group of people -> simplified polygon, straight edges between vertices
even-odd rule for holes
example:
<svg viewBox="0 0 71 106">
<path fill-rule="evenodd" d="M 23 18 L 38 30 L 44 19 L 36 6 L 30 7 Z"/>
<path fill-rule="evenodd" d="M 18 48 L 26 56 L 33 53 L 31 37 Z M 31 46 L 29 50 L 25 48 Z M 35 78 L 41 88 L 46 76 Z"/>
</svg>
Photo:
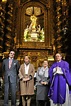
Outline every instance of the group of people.
<svg viewBox="0 0 71 106">
<path fill-rule="evenodd" d="M 70 101 L 69 94 L 69 86 L 71 86 L 71 78 L 69 70 L 69 65 L 67 61 L 62 60 L 62 55 L 60 53 L 56 53 L 55 58 L 56 61 L 55 61 L 49 69 L 48 64 L 48 60 L 44 60 L 42 66 L 40 67 L 38 67 L 36 75 L 36 105 L 39 106 L 44 105 L 42 106 L 47 106 L 47 101 L 51 100 L 50 101 L 50 106 L 70 106 L 69 99 Z M 19 76 L 20 88 L 20 94 L 22 98 L 22 106 L 26 106 L 27 103 L 27 106 L 31 106 L 31 99 L 34 94 L 34 79 L 35 69 L 33 65 L 30 61 L 30 57 L 26 55 L 24 58 L 24 62 L 21 66 L 18 61 L 19 60 L 14 59 L 15 53 L 14 51 L 10 51 L 9 56 L 9 58 L 3 60 L 2 70 L 3 74 L 4 84 L 4 106 L 8 106 L 9 92 L 10 90 L 11 94 L 11 106 L 16 106 L 16 95 L 17 83 L 17 79 Z"/>
</svg>

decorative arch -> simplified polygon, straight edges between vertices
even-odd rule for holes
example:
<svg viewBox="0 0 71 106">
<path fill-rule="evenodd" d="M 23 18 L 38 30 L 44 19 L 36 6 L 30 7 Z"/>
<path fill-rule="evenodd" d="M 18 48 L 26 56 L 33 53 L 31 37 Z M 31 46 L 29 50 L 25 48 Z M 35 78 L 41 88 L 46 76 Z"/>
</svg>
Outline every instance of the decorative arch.
<svg viewBox="0 0 71 106">
<path fill-rule="evenodd" d="M 18 8 L 19 9 L 19 16 L 18 16 L 18 19 L 19 19 L 19 31 L 18 32 L 20 33 L 18 34 L 18 39 L 20 40 L 18 41 L 20 45 L 20 47 L 27 47 L 27 43 L 26 42 L 22 42 L 22 40 L 23 38 L 22 37 L 23 37 L 23 33 L 25 28 L 25 21 L 27 21 L 25 20 L 25 10 L 26 10 L 26 8 L 33 6 L 35 7 L 37 6 L 37 7 L 40 7 L 43 10 L 43 13 L 44 13 L 43 19 L 44 18 L 44 20 L 42 19 L 42 21 L 44 21 L 44 29 L 45 30 L 44 33 L 45 33 L 45 39 L 43 43 L 40 42 L 42 44 L 43 47 L 42 48 L 46 48 L 45 46 L 47 46 L 49 48 L 49 46 L 50 44 L 49 44 L 49 38 L 50 36 L 49 36 L 49 27 L 48 27 L 48 10 L 49 10 L 48 4 L 43 3 L 40 1 L 40 2 L 37 2 L 37 1 L 29 1 L 30 2 L 22 3 L 22 5 L 20 5 Z M 34 48 L 34 45 L 36 45 L 36 48 L 40 47 L 38 45 L 40 44 L 36 42 L 31 42 L 31 44 L 32 46 L 29 45 L 29 48 Z M 28 42 L 28 44 L 30 44 L 30 42 Z M 42 23 L 42 22 L 41 22 Z M 25 46 L 24 46 L 25 45 Z M 41 48 L 41 47 L 40 48 Z"/>
</svg>

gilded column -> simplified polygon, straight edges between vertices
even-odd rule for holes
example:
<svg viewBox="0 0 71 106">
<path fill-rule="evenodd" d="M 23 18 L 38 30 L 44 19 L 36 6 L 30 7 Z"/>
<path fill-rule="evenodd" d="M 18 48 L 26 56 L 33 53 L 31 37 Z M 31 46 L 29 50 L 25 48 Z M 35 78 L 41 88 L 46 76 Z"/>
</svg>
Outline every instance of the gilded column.
<svg viewBox="0 0 71 106">
<path fill-rule="evenodd" d="M 61 28 L 62 24 L 62 4 L 61 0 L 56 0 L 54 1 L 55 3 L 54 7 L 55 9 L 55 17 L 54 21 L 55 25 L 55 31 L 54 38 L 55 38 L 54 43 L 56 50 L 55 48 L 55 52 L 61 52 L 62 42 L 61 44 L 62 38 L 62 29 L 61 31 L 62 27 Z"/>
<path fill-rule="evenodd" d="M 71 7 L 70 0 L 62 0 L 66 2 L 63 3 L 63 7 L 65 7 L 64 10 L 64 18 L 65 16 L 67 17 L 63 19 L 67 21 L 63 22 L 66 24 L 63 31 L 64 31 L 65 36 L 65 40 L 67 40 L 63 43 L 65 43 L 65 47 L 63 48 L 65 48 L 66 58 L 65 57 L 66 61 L 70 62 L 69 63 L 70 71 L 71 73 L 71 45 L 70 47 L 71 43 Z M 70 89 L 71 91 L 71 86 Z"/>
<path fill-rule="evenodd" d="M 13 35 L 13 4 L 11 3 L 9 4 L 7 4 L 6 9 L 6 15 L 5 20 L 6 18 L 5 29 L 5 52 L 8 52 L 12 47 L 13 49 L 13 42 L 14 44 L 13 40 L 14 42 Z"/>
<path fill-rule="evenodd" d="M 55 40 L 54 42 L 55 48 L 55 52 L 60 52 L 65 53 L 67 51 L 68 45 L 68 4 L 67 0 L 55 0 L 54 2 L 55 16 L 54 22 L 55 24 L 55 28 L 54 26 L 55 32 L 54 36 Z"/>
<path fill-rule="evenodd" d="M 2 8 L 2 3 L 0 6 L 0 56 L 2 54 L 3 50 L 3 42 L 4 32 L 4 28 L 5 24 L 4 26 L 5 16 L 5 11 L 3 7 Z"/>
<path fill-rule="evenodd" d="M 62 18 L 63 16 L 62 21 L 62 33 L 63 37 L 62 42 L 63 46 L 62 47 L 62 52 L 66 53 L 68 46 L 68 10 L 69 8 L 67 0 L 62 0 Z"/>
</svg>

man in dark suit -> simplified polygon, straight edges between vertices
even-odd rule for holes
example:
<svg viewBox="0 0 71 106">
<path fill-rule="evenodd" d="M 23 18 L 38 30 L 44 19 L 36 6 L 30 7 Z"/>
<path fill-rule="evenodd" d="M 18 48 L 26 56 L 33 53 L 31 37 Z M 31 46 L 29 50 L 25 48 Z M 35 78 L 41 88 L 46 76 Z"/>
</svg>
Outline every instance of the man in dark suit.
<svg viewBox="0 0 71 106">
<path fill-rule="evenodd" d="M 20 65 L 19 67 L 19 62 L 18 61 L 14 59 L 15 53 L 14 51 L 10 51 L 9 56 L 9 58 L 8 59 L 4 59 L 3 62 L 2 68 L 4 79 L 4 106 L 8 106 L 8 100 L 9 88 L 11 91 L 11 104 L 12 106 L 16 106 L 16 93 L 17 79 L 18 72 Z"/>
</svg>

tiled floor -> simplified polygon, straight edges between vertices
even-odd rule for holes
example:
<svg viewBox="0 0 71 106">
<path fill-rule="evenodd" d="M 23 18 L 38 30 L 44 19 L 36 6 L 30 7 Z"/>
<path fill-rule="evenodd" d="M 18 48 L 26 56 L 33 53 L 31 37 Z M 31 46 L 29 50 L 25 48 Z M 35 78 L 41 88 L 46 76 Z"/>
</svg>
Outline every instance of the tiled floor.
<svg viewBox="0 0 71 106">
<path fill-rule="evenodd" d="M 31 106 L 36 106 L 36 102 L 34 100 L 31 102 Z M 0 100 L 0 106 L 3 106 L 4 100 Z M 19 102 L 19 100 L 17 100 L 16 105 L 17 106 L 22 106 Z M 7 106 L 11 106 L 11 100 L 9 100 L 9 105 Z M 48 103 L 47 106 L 50 106 Z"/>
<path fill-rule="evenodd" d="M 0 100 L 0 106 L 4 106 L 3 105 L 4 100 Z M 19 100 L 17 100 L 16 105 L 17 106 L 19 106 Z M 9 106 L 11 106 L 11 100 L 9 100 Z"/>
<path fill-rule="evenodd" d="M 3 106 L 4 102 L 3 98 L 4 100 L 4 96 L 2 96 L 3 94 L 4 93 L 0 92 L 0 106 Z M 20 97 L 16 97 L 18 98 L 16 101 L 16 106 L 22 106 L 21 99 Z M 35 95 L 32 97 L 31 106 L 36 106 L 36 102 L 35 97 L 36 99 Z M 7 106 L 11 106 L 11 100 L 9 100 L 9 105 Z M 48 106 L 50 106 L 49 102 L 47 105 Z M 10 98 L 10 97 L 9 96 L 9 98 Z"/>
</svg>

